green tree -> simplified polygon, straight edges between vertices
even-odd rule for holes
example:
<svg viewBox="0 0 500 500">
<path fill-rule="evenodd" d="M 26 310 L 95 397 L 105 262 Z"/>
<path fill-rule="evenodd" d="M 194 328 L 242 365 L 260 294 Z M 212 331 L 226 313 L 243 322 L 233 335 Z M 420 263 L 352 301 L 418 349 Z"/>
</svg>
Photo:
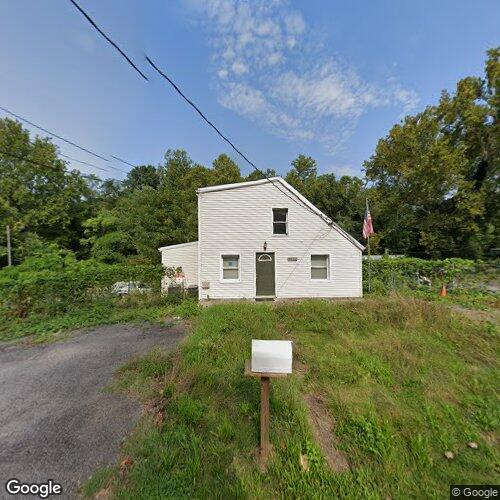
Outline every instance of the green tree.
<svg viewBox="0 0 500 500">
<path fill-rule="evenodd" d="M 275 177 L 277 175 L 275 170 L 273 169 L 268 168 L 264 170 L 261 170 L 262 173 L 256 170 L 252 170 L 245 178 L 244 180 L 247 181 L 259 180 L 267 178 Z"/>
<path fill-rule="evenodd" d="M 19 258 L 18 251 L 24 241 L 35 235 L 43 240 L 56 243 L 67 248 L 78 249 L 82 222 L 91 215 L 96 194 L 89 185 L 86 178 L 76 171 L 68 171 L 65 162 L 58 158 L 56 148 L 49 140 L 38 137 L 31 141 L 28 131 L 22 128 L 19 122 L 3 118 L 0 122 L 0 213 L 2 229 L 0 233 L 0 246 L 5 256 L 5 225 L 9 224 L 11 228 L 14 258 Z"/>
<path fill-rule="evenodd" d="M 160 176 L 157 168 L 151 165 L 142 165 L 133 167 L 127 174 L 127 178 L 123 181 L 123 187 L 127 190 L 132 191 L 136 189 L 139 189 L 145 186 L 149 186 L 156 189 L 160 182 Z"/>
<path fill-rule="evenodd" d="M 225 154 L 220 154 L 214 161 L 212 165 L 213 180 L 213 184 L 225 184 L 241 182 L 242 180 L 240 170 L 238 166 L 229 156 Z"/>
<path fill-rule="evenodd" d="M 365 163 L 367 179 L 374 184 L 381 227 L 381 243 L 394 251 L 441 256 L 481 257 L 494 242 L 498 218 L 499 199 L 498 194 L 498 102 L 496 97 L 499 49 L 489 51 L 486 66 L 486 79 L 468 77 L 459 81 L 454 95 L 444 91 L 438 104 L 413 117 L 407 117 L 403 124 L 394 126 L 386 137 L 379 141 L 374 155 Z"/>
<path fill-rule="evenodd" d="M 357 177 L 343 176 L 338 180 L 334 174 L 323 174 L 313 179 L 307 187 L 310 201 L 355 238 L 360 238 L 367 194 L 363 181 Z"/>
<path fill-rule="evenodd" d="M 288 182 L 303 194 L 308 195 L 308 187 L 312 181 L 317 177 L 317 167 L 316 162 L 312 157 L 301 154 L 291 163 L 291 169 L 286 176 L 286 181 Z"/>
<path fill-rule="evenodd" d="M 114 211 L 102 209 L 96 216 L 88 219 L 83 223 L 84 233 L 84 238 L 81 239 L 82 246 L 90 249 L 90 256 L 101 262 L 112 263 L 123 261 L 125 257 L 134 254 L 135 250 L 130 237 L 127 233 L 119 229 L 119 218 Z"/>
<path fill-rule="evenodd" d="M 131 192 L 126 196 L 121 197 L 117 206 L 118 228 L 128 235 L 139 258 L 149 262 L 158 262 L 160 256 L 157 248 L 161 246 L 196 240 L 198 216 L 196 189 L 215 183 L 216 178 L 213 171 L 194 163 L 184 150 L 169 150 L 165 156 L 166 160 L 165 165 L 160 168 L 160 183 L 156 189 L 146 186 Z"/>
</svg>

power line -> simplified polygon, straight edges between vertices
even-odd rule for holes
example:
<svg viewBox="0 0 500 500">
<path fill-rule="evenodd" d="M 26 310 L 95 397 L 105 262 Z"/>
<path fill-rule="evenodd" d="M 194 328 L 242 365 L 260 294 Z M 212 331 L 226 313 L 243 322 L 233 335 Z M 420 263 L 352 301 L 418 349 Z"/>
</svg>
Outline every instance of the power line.
<svg viewBox="0 0 500 500">
<path fill-rule="evenodd" d="M 12 153 L 7 152 L 3 150 L 0 150 L 0 154 L 2 154 L 18 160 L 25 161 L 29 163 L 47 168 L 52 168 L 54 167 L 53 163 L 52 165 L 46 164 L 32 160 L 24 156 L 16 155 Z M 57 153 L 58 156 L 61 156 L 90 167 L 98 169 L 106 172 L 107 170 L 103 168 L 98 166 L 72 157 L 61 153 Z M 60 161 L 59 157 L 55 159 Z"/>
<path fill-rule="evenodd" d="M 293 201 L 293 202 L 315 214 L 328 224 L 331 224 L 325 218 L 312 209 L 284 191 L 268 176 L 253 163 L 239 148 L 235 146 L 233 142 L 219 130 L 213 122 L 209 120 L 196 104 L 188 98 L 169 76 L 167 76 L 146 54 L 146 60 L 175 90 L 198 114 L 230 147 L 254 169 L 267 180 L 283 194 Z"/>
<path fill-rule="evenodd" d="M 110 160 L 86 148 L 75 143 L 74 142 L 52 132 L 34 123 L 27 119 L 20 116 L 4 107 L 0 106 L 0 110 L 1 110 L 30 125 L 44 132 L 65 142 L 81 150 L 94 156 L 107 162 L 111 161 Z"/>
<path fill-rule="evenodd" d="M 322 219 L 326 223 L 333 226 L 331 222 L 321 215 L 294 197 L 290 196 L 287 192 L 282 190 L 273 180 L 257 167 L 240 149 L 236 147 L 230 139 L 223 134 L 185 94 L 181 90 L 165 73 L 160 70 L 148 56 L 145 57 L 147 61 L 179 94 L 201 117 L 233 150 L 261 175 L 265 178 L 283 194 L 299 206 L 301 206 Z M 87 20 L 125 59 L 144 80 L 149 81 L 147 77 L 142 73 L 127 55 L 107 34 L 103 32 L 92 18 L 77 4 L 75 0 L 69 0 Z M 113 157 L 129 165 L 132 165 L 119 158 Z"/>
<path fill-rule="evenodd" d="M 298 199 L 289 195 L 286 191 L 284 191 L 268 176 L 261 170 L 227 137 L 207 118 L 197 105 L 192 102 L 175 83 L 175 82 L 156 66 L 154 62 L 146 55 L 146 60 L 176 91 L 200 116 L 233 150 L 261 175 L 265 178 L 284 195 L 298 205 L 306 209 L 317 216 L 330 226 L 335 228 L 340 232 L 339 228 L 330 220 L 307 205 L 303 203 Z M 126 60 L 140 75 L 144 80 L 150 81 L 137 67 L 119 46 L 108 36 L 103 32 L 86 12 L 77 4 L 75 0 L 69 0 L 84 16 L 91 24 Z M 130 165 L 129 163 L 114 157 L 119 160 Z"/>
<path fill-rule="evenodd" d="M 148 81 L 148 79 L 138 68 L 119 46 L 108 36 L 99 27 L 93 20 L 74 0 L 69 0 L 74 6 L 87 20 L 105 39 L 109 42 L 135 70 L 144 80 Z"/>
<path fill-rule="evenodd" d="M 52 165 L 46 164 L 33 160 L 30 159 L 25 156 L 22 156 L 18 155 L 2 150 L 0 150 L 0 154 L 2 154 L 18 160 L 25 161 L 29 163 L 47 168 L 52 168 L 54 167 L 53 163 Z M 56 160 L 60 161 L 62 160 L 60 160 L 56 158 Z"/>
<path fill-rule="evenodd" d="M 58 152 L 59 155 L 82 164 L 92 167 L 96 168 L 103 171 L 109 171 L 106 169 L 87 162 L 80 160 L 74 158 L 65 154 L 59 153 Z M 119 172 L 126 173 L 125 171 L 111 165 L 109 165 L 108 168 L 115 170 Z"/>
<path fill-rule="evenodd" d="M 137 166 L 130 163 L 129 162 L 118 157 L 113 155 L 109 155 L 113 158 L 125 164 L 135 168 Z"/>
<path fill-rule="evenodd" d="M 93 164 L 80 160 L 77 159 L 65 154 L 59 152 L 58 155 L 68 159 L 72 161 L 74 161 L 90 167 L 92 167 L 100 170 L 106 172 L 107 170 L 103 168 Z"/>
<path fill-rule="evenodd" d="M 78 144 L 55 133 L 23 117 L 4 107 L 0 106 L 0 110 L 1 110 L 17 119 L 26 123 L 34 127 L 83 151 L 92 155 L 97 158 L 101 159 L 109 163 L 110 161 L 109 159 L 85 147 Z M 127 174 L 128 172 L 124 170 L 113 166 L 108 164 L 108 168 L 112 169 L 121 173 Z M 111 155 L 113 158 L 117 159 L 130 166 L 134 167 L 134 165 L 130 163 Z M 68 158 L 81 163 L 85 164 L 85 162 L 68 157 Z M 102 168 L 91 164 L 87 165 L 103 170 Z M 62 156 L 66 155 L 60 154 Z"/>
</svg>

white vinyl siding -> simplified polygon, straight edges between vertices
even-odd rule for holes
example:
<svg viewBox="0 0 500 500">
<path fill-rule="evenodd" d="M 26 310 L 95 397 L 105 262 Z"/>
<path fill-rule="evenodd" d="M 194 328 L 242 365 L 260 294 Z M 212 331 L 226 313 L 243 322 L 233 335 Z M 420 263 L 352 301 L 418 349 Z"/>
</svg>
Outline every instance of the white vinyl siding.
<svg viewBox="0 0 500 500">
<path fill-rule="evenodd" d="M 160 248 L 162 265 L 166 267 L 181 267 L 185 276 L 185 285 L 187 286 L 198 285 L 198 242 L 192 242 Z M 168 283 L 166 277 L 162 281 L 162 289 L 166 290 Z"/>
<path fill-rule="evenodd" d="M 330 260 L 329 255 L 311 255 L 311 279 L 316 280 L 329 280 L 329 270 L 330 266 L 329 262 Z"/>
<path fill-rule="evenodd" d="M 270 183 L 217 191 L 199 192 L 200 282 L 207 283 L 208 287 L 200 290 L 200 298 L 255 298 L 255 272 L 256 252 L 264 252 L 264 243 L 268 252 L 275 254 L 276 298 L 327 297 L 362 297 L 362 286 L 361 249 L 356 246 L 338 230 L 330 226 L 309 210 L 297 204 Z M 239 254 L 239 283 L 227 282 L 221 279 L 221 255 Z M 329 280 L 311 280 L 311 255 L 329 255 Z M 288 208 L 287 220 L 294 226 L 288 228 L 288 236 L 272 234 L 273 208 Z M 286 192 L 293 198 L 293 194 Z"/>
</svg>

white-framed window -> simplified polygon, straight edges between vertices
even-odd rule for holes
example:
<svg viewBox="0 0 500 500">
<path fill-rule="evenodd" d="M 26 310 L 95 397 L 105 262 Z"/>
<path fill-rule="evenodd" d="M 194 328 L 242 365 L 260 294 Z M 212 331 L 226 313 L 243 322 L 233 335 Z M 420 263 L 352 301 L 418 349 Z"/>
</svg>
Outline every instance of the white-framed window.
<svg viewBox="0 0 500 500">
<path fill-rule="evenodd" d="M 288 208 L 273 208 L 273 235 L 288 235 Z"/>
<path fill-rule="evenodd" d="M 221 254 L 221 281 L 229 281 L 236 282 L 240 281 L 240 254 L 227 254 Z"/>
<path fill-rule="evenodd" d="M 327 254 L 311 254 L 311 280 L 328 280 L 330 276 L 330 256 Z"/>
</svg>

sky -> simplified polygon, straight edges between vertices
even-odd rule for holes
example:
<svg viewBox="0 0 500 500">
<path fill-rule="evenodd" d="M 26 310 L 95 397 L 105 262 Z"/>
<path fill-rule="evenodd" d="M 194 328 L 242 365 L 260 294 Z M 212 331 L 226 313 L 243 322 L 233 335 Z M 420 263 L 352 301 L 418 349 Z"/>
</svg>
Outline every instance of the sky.
<svg viewBox="0 0 500 500">
<path fill-rule="evenodd" d="M 314 157 L 320 173 L 362 175 L 363 162 L 373 154 L 378 140 L 407 114 L 415 113 L 436 102 L 443 88 L 452 92 L 458 80 L 468 75 L 483 76 L 486 49 L 500 45 L 500 2 L 496 0 L 371 0 L 249 1 L 211 0 L 77 0 L 107 34 L 118 43 L 150 79 L 146 83 L 90 25 L 68 0 L 0 0 L 0 105 L 106 157 L 117 156 L 133 164 L 160 164 L 167 149 L 185 149 L 195 162 L 208 166 L 221 153 L 230 154 L 246 175 L 252 169 L 227 146 L 144 60 L 146 54 L 165 71 L 224 133 L 261 169 L 271 168 L 284 175 L 300 153 Z M 70 161 L 70 166 L 103 177 L 123 178 L 125 174 L 109 168 L 113 166 L 126 171 L 131 168 L 114 160 L 105 162 L 55 139 L 62 153 L 104 168 L 106 172 Z"/>
</svg>

